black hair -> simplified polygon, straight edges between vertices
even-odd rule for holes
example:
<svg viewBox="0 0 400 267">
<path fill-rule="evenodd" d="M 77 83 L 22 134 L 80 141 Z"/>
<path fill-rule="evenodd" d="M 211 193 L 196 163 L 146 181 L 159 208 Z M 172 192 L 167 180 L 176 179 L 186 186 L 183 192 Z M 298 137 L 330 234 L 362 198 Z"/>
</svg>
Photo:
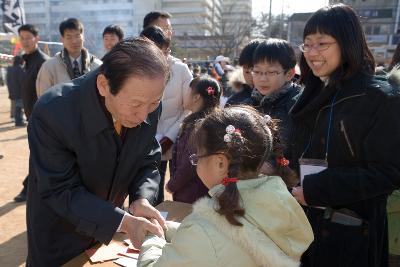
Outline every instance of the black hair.
<svg viewBox="0 0 400 267">
<path fill-rule="evenodd" d="M 36 37 L 39 35 L 39 31 L 38 31 L 37 27 L 31 24 L 25 24 L 21 26 L 18 29 L 18 31 L 19 35 L 21 31 L 27 31 L 29 32 Z"/>
<path fill-rule="evenodd" d="M 182 123 L 181 131 L 185 130 L 186 128 L 193 127 L 195 122 L 201 118 L 202 118 L 207 114 L 211 112 L 215 109 L 219 107 L 219 103 L 221 94 L 221 89 L 219 83 L 214 79 L 208 76 L 200 76 L 193 79 L 192 80 L 189 85 L 191 92 L 189 93 L 199 94 L 203 100 L 203 104 L 202 109 L 198 111 L 191 114 L 186 117 Z"/>
<path fill-rule="evenodd" d="M 161 50 L 151 41 L 145 38 L 128 38 L 121 41 L 112 48 L 103 58 L 103 63 L 99 68 L 99 72 L 105 76 L 108 81 L 110 88 L 110 92 L 115 95 L 119 92 L 125 81 L 132 76 L 136 76 L 152 78 L 157 78 L 161 76 L 166 80 L 167 80 L 169 73 L 169 69 L 167 61 Z"/>
<path fill-rule="evenodd" d="M 149 13 L 144 17 L 143 24 L 143 28 L 145 28 L 151 25 L 157 20 L 161 17 L 162 18 L 166 19 L 170 19 L 172 17 L 170 13 L 163 11 L 153 11 Z"/>
<path fill-rule="evenodd" d="M 59 31 L 62 37 L 63 35 L 64 37 L 65 30 L 79 30 L 81 34 L 82 33 L 83 33 L 84 28 L 83 25 L 78 19 L 74 18 L 68 18 L 60 23 L 59 27 Z"/>
<path fill-rule="evenodd" d="M 276 132 L 269 128 L 275 123 L 271 120 L 266 122 L 264 116 L 252 107 L 242 105 L 229 107 L 209 113 L 205 118 L 199 121 L 196 125 L 193 141 L 197 150 L 203 150 L 205 154 L 219 153 L 223 153 L 229 158 L 229 163 L 228 176 L 240 179 L 250 179 L 245 175 L 250 173 L 255 174 L 254 178 L 258 177 L 258 173 L 262 165 L 272 154 Z M 219 204 L 216 211 L 220 214 L 225 216 L 229 223 L 236 226 L 243 225 L 237 220 L 237 216 L 244 216 L 245 211 L 242 207 L 240 201 L 240 195 L 236 183 L 229 183 L 221 194 L 217 198 Z M 240 131 L 234 132 L 231 136 L 230 142 L 225 142 L 224 137 L 227 133 L 226 129 L 229 124 L 233 126 Z"/>
<path fill-rule="evenodd" d="M 165 47 L 169 47 L 170 45 L 170 38 L 166 37 L 166 36 L 161 28 L 157 26 L 149 26 L 142 30 L 142 31 L 140 34 L 141 37 L 145 37 L 152 41 L 161 49 L 162 49 Z"/>
<path fill-rule="evenodd" d="M 393 69 L 393 67 L 399 64 L 400 62 L 400 43 L 398 44 L 397 45 L 394 53 L 390 64 L 388 69 L 389 71 Z"/>
<path fill-rule="evenodd" d="M 305 26 L 303 34 L 303 41 L 308 35 L 319 33 L 332 36 L 336 41 L 340 49 L 341 55 L 341 66 L 336 69 L 329 77 L 329 85 L 334 86 L 339 83 L 352 77 L 357 73 L 374 74 L 375 70 L 375 60 L 367 44 L 364 32 L 359 19 L 356 13 L 350 6 L 342 4 L 337 4 L 322 8 L 315 12 L 308 20 Z M 301 77 L 300 82 L 304 84 L 322 86 L 322 82 L 318 77 L 314 76 L 302 53 L 300 61 Z"/>
<path fill-rule="evenodd" d="M 124 32 L 122 28 L 118 25 L 107 25 L 103 31 L 102 37 L 103 36 L 104 38 L 105 34 L 113 34 L 117 35 L 119 40 L 122 40 L 124 37 Z"/>
<path fill-rule="evenodd" d="M 278 62 L 282 67 L 286 71 L 295 67 L 296 63 L 296 57 L 295 52 L 292 46 L 286 40 L 280 39 L 270 38 L 259 43 L 253 54 L 253 66 L 258 63 L 265 62 L 273 63 L 274 62 Z"/>
<path fill-rule="evenodd" d="M 242 66 L 249 67 L 249 68 L 253 67 L 253 54 L 257 47 L 262 41 L 261 39 L 255 39 L 251 41 L 242 49 L 242 50 L 239 56 L 239 65 Z"/>
</svg>

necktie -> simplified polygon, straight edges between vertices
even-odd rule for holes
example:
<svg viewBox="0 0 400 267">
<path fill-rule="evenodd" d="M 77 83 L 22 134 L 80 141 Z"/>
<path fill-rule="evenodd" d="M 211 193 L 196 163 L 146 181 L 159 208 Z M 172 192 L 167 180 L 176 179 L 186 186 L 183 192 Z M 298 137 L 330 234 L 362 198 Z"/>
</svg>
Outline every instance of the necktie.
<svg viewBox="0 0 400 267">
<path fill-rule="evenodd" d="M 122 125 L 117 121 L 114 122 L 114 127 L 118 135 L 122 134 L 121 133 Z"/>
<path fill-rule="evenodd" d="M 81 75 L 79 67 L 77 60 L 74 60 L 73 65 L 73 71 L 74 79 L 80 77 Z"/>
</svg>

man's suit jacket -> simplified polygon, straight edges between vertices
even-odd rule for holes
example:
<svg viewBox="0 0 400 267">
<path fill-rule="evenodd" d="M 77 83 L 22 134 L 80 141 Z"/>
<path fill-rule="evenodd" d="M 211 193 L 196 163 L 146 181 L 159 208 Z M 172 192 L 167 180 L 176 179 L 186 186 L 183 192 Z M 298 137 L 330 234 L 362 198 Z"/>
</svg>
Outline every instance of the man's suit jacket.
<svg viewBox="0 0 400 267">
<path fill-rule="evenodd" d="M 124 212 L 121 208 L 125 199 L 129 195 L 131 201 L 141 198 L 147 198 L 152 204 L 156 198 L 160 179 L 157 168 L 161 155 L 159 145 L 155 137 L 161 106 L 147 117 L 141 125 L 131 129 L 127 129 L 123 144 L 114 129 L 111 116 L 106 110 L 102 100 L 97 91 L 96 82 L 97 70 L 68 83 L 57 85 L 41 97 L 34 108 L 28 128 L 28 135 L 30 150 L 30 177 L 28 189 L 27 214 L 28 240 L 28 253 L 27 266 L 59 266 L 87 249 L 96 241 L 109 243 L 122 220 Z"/>
</svg>

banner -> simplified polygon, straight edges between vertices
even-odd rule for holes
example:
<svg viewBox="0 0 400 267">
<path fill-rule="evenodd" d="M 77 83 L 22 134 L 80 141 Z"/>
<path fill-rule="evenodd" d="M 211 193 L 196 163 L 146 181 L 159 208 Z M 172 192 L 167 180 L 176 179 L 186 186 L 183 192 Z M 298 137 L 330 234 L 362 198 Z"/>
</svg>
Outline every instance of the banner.
<svg viewBox="0 0 400 267">
<path fill-rule="evenodd" d="M 18 29 L 21 25 L 25 24 L 25 14 L 23 4 L 23 0 L 2 0 L 2 4 L 1 6 L 3 13 L 3 27 L 5 32 L 11 32 L 17 34 L 18 34 Z"/>
</svg>

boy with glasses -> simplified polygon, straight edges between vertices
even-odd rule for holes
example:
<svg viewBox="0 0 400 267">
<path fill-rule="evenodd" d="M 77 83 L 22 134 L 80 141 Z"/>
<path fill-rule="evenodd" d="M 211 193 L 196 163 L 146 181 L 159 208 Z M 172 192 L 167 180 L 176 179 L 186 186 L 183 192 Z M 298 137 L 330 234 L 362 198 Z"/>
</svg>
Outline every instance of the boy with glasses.
<svg viewBox="0 0 400 267">
<path fill-rule="evenodd" d="M 273 119 L 279 120 L 279 137 L 286 146 L 284 150 L 284 156 L 289 159 L 290 151 L 290 134 L 292 130 L 292 123 L 289 116 L 289 112 L 300 92 L 300 86 L 292 82 L 295 74 L 296 58 L 294 50 L 290 44 L 286 41 L 281 39 L 271 39 L 260 42 L 253 54 L 253 67 L 251 71 L 254 87 L 251 97 L 250 103 L 261 112 L 268 115 Z M 268 174 L 278 167 L 279 160 L 272 157 L 264 171 Z M 293 173 L 286 182 L 288 186 L 293 186 L 297 184 L 297 179 Z"/>
</svg>

